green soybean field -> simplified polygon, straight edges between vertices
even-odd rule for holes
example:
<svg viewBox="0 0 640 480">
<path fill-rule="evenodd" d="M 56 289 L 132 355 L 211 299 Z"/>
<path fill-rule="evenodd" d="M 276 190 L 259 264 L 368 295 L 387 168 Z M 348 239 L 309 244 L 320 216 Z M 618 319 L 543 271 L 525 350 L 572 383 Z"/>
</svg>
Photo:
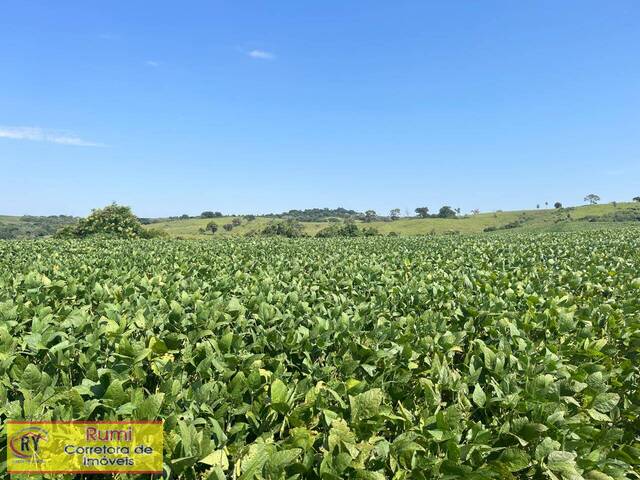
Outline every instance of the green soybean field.
<svg viewBox="0 0 640 480">
<path fill-rule="evenodd" d="M 215 241 L 185 240 L 70 240 L 0 241 L 0 474 L 6 476 L 5 420 L 163 419 L 165 478 L 202 479 L 564 479 L 640 479 L 640 228 L 579 232 L 338 239 L 225 238 Z"/>
</svg>

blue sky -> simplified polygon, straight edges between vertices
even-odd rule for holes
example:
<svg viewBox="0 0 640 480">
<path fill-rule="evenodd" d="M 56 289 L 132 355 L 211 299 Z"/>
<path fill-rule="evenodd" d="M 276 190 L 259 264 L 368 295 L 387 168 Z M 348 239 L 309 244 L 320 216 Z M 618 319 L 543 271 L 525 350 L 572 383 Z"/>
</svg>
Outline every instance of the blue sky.
<svg viewBox="0 0 640 480">
<path fill-rule="evenodd" d="M 0 214 L 87 214 L 91 208 L 114 202 L 130 205 L 141 216 L 197 214 L 204 210 L 244 213 L 277 212 L 293 208 L 344 207 L 385 213 L 391 208 L 412 209 L 426 204 L 433 210 L 444 204 L 468 210 L 531 208 L 546 201 L 579 204 L 586 193 L 598 193 L 605 201 L 626 200 L 640 194 L 640 3 L 635 0 L 607 1 L 336 1 L 154 1 L 4 0 L 0 17 L 0 186 Z"/>
</svg>

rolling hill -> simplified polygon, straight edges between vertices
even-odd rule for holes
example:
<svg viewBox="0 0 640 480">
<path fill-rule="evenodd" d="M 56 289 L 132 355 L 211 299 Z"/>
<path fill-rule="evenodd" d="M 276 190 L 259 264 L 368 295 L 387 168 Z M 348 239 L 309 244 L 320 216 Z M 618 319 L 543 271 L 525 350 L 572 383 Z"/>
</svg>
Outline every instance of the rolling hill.
<svg viewBox="0 0 640 480">
<path fill-rule="evenodd" d="M 357 222 L 360 226 L 374 227 L 380 234 L 387 235 L 393 232 L 400 235 L 453 234 L 465 234 L 511 230 L 516 231 L 568 231 L 613 228 L 631 224 L 640 225 L 640 203 L 625 202 L 562 208 L 491 212 L 446 219 L 440 218 L 402 218 L 394 221 L 382 220 L 367 223 Z M 271 217 L 256 217 L 253 221 L 240 217 L 226 216 L 214 218 L 156 219 L 144 227 L 163 231 L 171 237 L 208 239 L 248 235 L 260 233 L 269 223 L 283 220 Z M 49 236 L 62 226 L 77 221 L 77 217 L 61 216 L 36 217 L 32 216 L 0 216 L 0 238 L 37 238 Z M 311 221 L 302 223 L 305 234 L 313 236 L 322 229 L 332 224 L 330 221 Z M 234 219 L 239 217 L 242 223 L 228 232 L 221 227 Z M 214 235 L 203 230 L 212 220 L 220 227 Z"/>
<path fill-rule="evenodd" d="M 533 231 L 553 231 L 584 230 L 596 228 L 611 228 L 631 224 L 640 224 L 640 203 L 627 203 L 589 205 L 556 209 L 545 209 L 490 212 L 450 219 L 436 218 L 404 218 L 394 221 L 376 221 L 358 224 L 374 227 L 382 234 L 396 233 L 400 235 L 446 234 L 461 233 L 479 233 L 487 230 L 494 231 L 510 230 Z M 260 232 L 266 225 L 279 219 L 259 217 L 251 221 L 238 217 L 220 217 L 215 219 L 203 218 L 177 219 L 157 222 L 145 227 L 159 229 L 173 237 L 192 238 L 207 238 L 237 236 Z M 302 222 L 305 233 L 312 236 L 332 223 L 329 222 Z M 229 232 L 223 230 L 222 225 L 230 223 L 233 218 L 241 218 L 242 223 Z M 214 235 L 208 232 L 201 232 L 211 220 L 217 223 L 219 228 Z"/>
</svg>

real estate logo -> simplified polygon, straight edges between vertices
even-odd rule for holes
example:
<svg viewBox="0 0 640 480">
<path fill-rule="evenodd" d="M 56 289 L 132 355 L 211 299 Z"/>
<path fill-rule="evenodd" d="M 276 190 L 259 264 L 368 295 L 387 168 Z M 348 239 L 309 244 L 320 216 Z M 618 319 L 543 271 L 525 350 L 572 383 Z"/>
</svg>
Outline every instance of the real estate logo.
<svg viewBox="0 0 640 480">
<path fill-rule="evenodd" d="M 48 431 L 43 428 L 34 426 L 30 426 L 19 430 L 8 437 L 8 446 L 11 453 L 19 459 L 27 460 L 31 462 L 36 462 L 41 461 L 38 456 L 41 447 L 48 439 Z"/>
<path fill-rule="evenodd" d="M 83 473 L 161 473 L 163 460 L 163 421 L 18 421 L 8 420 L 7 425 L 7 471 L 12 474 Z"/>
</svg>

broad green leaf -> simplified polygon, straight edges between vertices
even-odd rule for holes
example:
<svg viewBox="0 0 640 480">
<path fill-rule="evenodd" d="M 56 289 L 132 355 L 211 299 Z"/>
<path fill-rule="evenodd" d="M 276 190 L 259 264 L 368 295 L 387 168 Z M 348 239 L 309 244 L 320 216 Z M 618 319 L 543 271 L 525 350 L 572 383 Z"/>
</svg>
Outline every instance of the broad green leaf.
<svg viewBox="0 0 640 480">
<path fill-rule="evenodd" d="M 482 388 L 479 384 L 476 383 L 473 392 L 472 397 L 475 404 L 480 407 L 484 407 L 486 402 L 487 397 Z"/>
<path fill-rule="evenodd" d="M 123 390 L 122 382 L 118 380 L 113 380 L 107 388 L 103 398 L 110 401 L 110 404 L 115 407 L 118 407 L 128 402 L 129 398 L 128 394 Z"/>
<path fill-rule="evenodd" d="M 271 385 L 271 397 L 272 403 L 277 404 L 281 404 L 286 403 L 288 395 L 288 390 L 286 386 L 280 379 L 276 379 Z"/>
<path fill-rule="evenodd" d="M 227 455 L 224 450 L 215 450 L 205 457 L 198 461 L 207 465 L 220 467 L 223 470 L 227 470 L 229 467 L 229 463 Z"/>
<path fill-rule="evenodd" d="M 620 399 L 619 395 L 615 393 L 600 393 L 594 398 L 592 406 L 596 410 L 603 413 L 607 413 L 611 411 L 618 403 Z"/>
<path fill-rule="evenodd" d="M 355 422 L 374 417 L 379 413 L 381 405 L 383 401 L 384 395 L 381 389 L 375 388 L 355 396 L 349 396 L 351 415 L 351 420 Z"/>
<path fill-rule="evenodd" d="M 501 454 L 500 459 L 503 464 L 507 467 L 509 471 L 514 472 L 521 470 L 528 467 L 530 462 L 529 456 L 522 450 L 514 448 L 508 448 Z"/>
<path fill-rule="evenodd" d="M 548 454 L 547 465 L 551 471 L 560 473 L 567 476 L 575 475 L 579 474 L 576 469 L 575 459 L 576 455 L 574 453 L 563 451 L 553 451 Z"/>
<path fill-rule="evenodd" d="M 160 393 L 151 395 L 144 399 L 141 404 L 137 407 L 136 412 L 137 418 L 145 420 L 152 420 L 157 419 L 160 413 L 161 406 L 165 395 L 164 393 Z"/>
<path fill-rule="evenodd" d="M 24 370 L 21 377 L 21 386 L 26 389 L 35 392 L 40 389 L 40 384 L 42 380 L 42 374 L 39 369 L 35 365 L 30 363 Z"/>
<path fill-rule="evenodd" d="M 560 443 L 546 436 L 543 441 L 536 447 L 535 452 L 535 458 L 540 461 L 546 458 L 552 451 L 556 451 L 560 449 L 561 445 Z"/>
</svg>

